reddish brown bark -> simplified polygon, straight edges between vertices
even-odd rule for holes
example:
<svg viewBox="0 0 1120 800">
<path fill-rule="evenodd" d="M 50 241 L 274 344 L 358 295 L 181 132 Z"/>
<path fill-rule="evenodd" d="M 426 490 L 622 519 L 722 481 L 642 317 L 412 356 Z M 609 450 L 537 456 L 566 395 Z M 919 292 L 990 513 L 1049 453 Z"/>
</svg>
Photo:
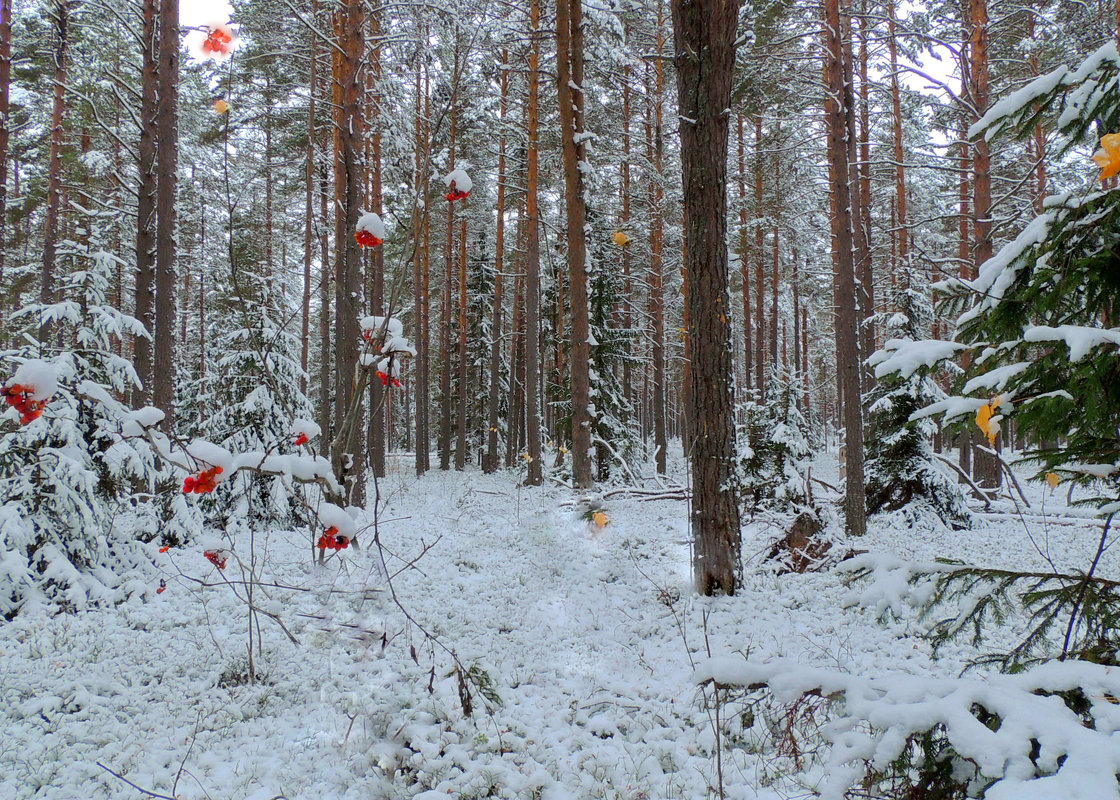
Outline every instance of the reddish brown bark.
<svg viewBox="0 0 1120 800">
<path fill-rule="evenodd" d="M 826 101 L 827 144 L 833 200 L 832 231 L 836 272 L 834 286 L 838 390 L 841 397 L 846 450 L 845 505 L 846 528 L 850 535 L 863 535 L 866 530 L 866 512 L 864 490 L 862 411 L 860 400 L 860 368 L 855 267 L 853 253 L 853 213 L 852 209 L 850 149 L 847 145 L 853 111 L 852 86 L 844 77 L 851 72 L 844 65 L 845 52 L 839 0 L 824 0 L 825 26 L 825 71 L 828 93 Z"/>
<path fill-rule="evenodd" d="M 691 459 L 693 489 L 692 532 L 694 547 L 693 567 L 697 588 L 702 594 L 733 593 L 738 586 L 740 542 L 738 503 L 733 487 L 734 461 L 734 406 L 731 351 L 730 306 L 726 239 L 728 114 L 734 69 L 734 50 L 739 8 L 738 0 L 672 0 L 672 10 L 677 71 L 686 238 L 689 246 L 685 260 L 690 282 L 690 333 L 693 359 L 692 394 L 696 414 Z"/>
<path fill-rule="evenodd" d="M 588 302 L 588 276 L 591 266 L 586 240 L 587 214 L 584 180 L 580 165 L 587 161 L 587 150 L 584 138 L 584 91 L 583 20 L 581 0 L 557 0 L 557 76 L 567 215 L 567 234 L 569 289 L 571 316 L 570 361 L 572 416 L 572 477 L 575 488 L 588 488 L 592 483 L 590 392 L 590 356 Z"/>
<path fill-rule="evenodd" d="M 538 195 L 539 143 L 538 144 L 541 17 L 540 0 L 530 0 L 530 31 L 531 41 L 528 64 L 528 99 L 526 205 L 526 257 L 524 306 L 525 310 L 525 333 L 523 340 L 525 372 L 524 389 L 524 401 L 526 425 L 525 449 L 528 460 L 526 484 L 539 485 L 544 481 L 541 461 L 539 385 L 540 363 L 540 243 Z"/>
</svg>

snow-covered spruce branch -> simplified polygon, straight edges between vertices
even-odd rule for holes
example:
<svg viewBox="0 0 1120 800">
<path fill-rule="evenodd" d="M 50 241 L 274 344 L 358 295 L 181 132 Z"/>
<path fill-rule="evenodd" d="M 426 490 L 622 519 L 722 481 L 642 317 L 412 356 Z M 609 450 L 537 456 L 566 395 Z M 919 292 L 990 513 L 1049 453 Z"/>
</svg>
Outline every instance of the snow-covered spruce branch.
<svg viewBox="0 0 1120 800">
<path fill-rule="evenodd" d="M 740 689 L 780 705 L 792 705 L 809 696 L 826 698 L 832 717 L 819 730 L 830 747 L 806 773 L 814 780 L 814 795 L 826 800 L 845 800 L 854 789 L 862 796 L 884 797 L 876 789 L 934 779 L 953 784 L 961 796 L 983 796 L 988 800 L 1047 800 L 1076 797 L 1115 797 L 1120 787 L 1115 776 L 1120 772 L 1120 750 L 1114 744 L 1120 725 L 1120 671 L 1100 664 L 1052 661 L 1020 674 L 965 678 L 932 678 L 909 675 L 891 675 L 869 678 L 809 667 L 782 658 L 761 664 L 723 656 L 700 663 L 692 678 L 697 685 Z"/>
</svg>

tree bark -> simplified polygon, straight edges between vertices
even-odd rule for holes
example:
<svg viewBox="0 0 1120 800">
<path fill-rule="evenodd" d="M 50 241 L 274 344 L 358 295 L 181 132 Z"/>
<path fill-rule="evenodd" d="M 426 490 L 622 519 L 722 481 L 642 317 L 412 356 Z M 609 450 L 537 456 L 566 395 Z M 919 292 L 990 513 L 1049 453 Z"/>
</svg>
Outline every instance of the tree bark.
<svg viewBox="0 0 1120 800">
<path fill-rule="evenodd" d="M 12 0 L 0 0 L 0 285 L 4 284 L 4 277 L 7 239 L 7 189 L 10 130 L 9 112 L 11 76 L 11 40 Z M 0 324 L 2 324 L 9 308 L 0 307 Z M 2 306 L 8 306 L 9 302 L 5 301 Z"/>
<path fill-rule="evenodd" d="M 557 81 L 559 98 L 567 215 L 567 237 L 571 318 L 570 361 L 572 412 L 572 477 L 575 488 L 589 488 L 592 483 L 590 391 L 590 356 L 588 302 L 588 279 L 592 266 L 587 249 L 587 209 L 582 167 L 588 159 L 584 138 L 584 61 L 582 41 L 583 18 L 581 0 L 557 0 Z"/>
<path fill-rule="evenodd" d="M 684 204 L 688 247 L 686 265 L 690 280 L 690 331 L 693 360 L 692 391 L 696 414 L 691 461 L 693 488 L 692 532 L 694 547 L 693 567 L 697 590 L 706 595 L 735 592 L 739 578 L 740 535 L 738 505 L 733 486 L 735 445 L 729 290 L 726 237 L 727 213 L 727 157 L 730 95 L 732 87 L 739 0 L 672 0 L 679 105 Z"/>
<path fill-rule="evenodd" d="M 665 321 L 664 294 L 663 231 L 663 153 L 661 144 L 662 104 L 662 78 L 651 75 L 653 68 L 647 65 L 647 119 L 646 136 L 647 158 L 652 169 L 649 179 L 648 195 L 649 199 L 650 258 L 649 273 L 649 310 L 651 321 L 652 392 L 651 405 L 653 425 L 656 471 L 665 475 L 667 468 Z M 659 58 L 656 63 L 659 70 L 662 64 Z M 661 34 L 659 29 L 658 38 L 660 43 Z"/>
<path fill-rule="evenodd" d="M 972 183 L 973 187 L 973 223 L 974 237 L 972 275 L 977 276 L 980 266 L 993 256 L 991 209 L 991 152 L 986 137 L 980 136 L 973 141 Z M 969 0 L 969 51 L 972 107 L 978 119 L 988 110 L 990 103 L 990 87 L 988 53 L 988 25 L 987 0 Z M 974 477 L 981 486 L 989 488 L 999 487 L 1002 479 L 1002 473 L 998 457 L 987 451 L 984 440 L 974 436 Z M 995 449 L 999 448 L 1001 441 L 997 438 Z"/>
<path fill-rule="evenodd" d="M 380 85 L 381 75 L 381 28 L 377 10 L 374 6 L 370 16 L 371 37 L 375 40 L 370 56 L 368 73 L 371 135 L 367 139 L 369 150 L 369 209 L 380 216 L 384 213 L 381 175 L 382 157 L 382 130 Z M 370 412 L 369 429 L 370 467 L 378 478 L 386 475 L 387 390 L 378 379 L 370 382 Z M 387 312 L 384 306 L 384 249 L 376 246 L 369 251 L 368 270 L 369 307 L 372 314 L 381 316 Z"/>
<path fill-rule="evenodd" d="M 502 49 L 502 67 L 499 83 L 500 94 L 499 105 L 499 151 L 498 162 L 495 246 L 495 278 L 493 300 L 488 384 L 489 390 L 487 413 L 488 430 L 486 455 L 483 462 L 485 472 L 494 472 L 498 466 L 499 414 L 502 316 L 505 231 L 505 219 L 506 143 L 505 128 L 508 105 L 508 50 Z"/>
<path fill-rule="evenodd" d="M 152 337 L 155 331 L 154 300 L 157 180 L 156 172 L 157 110 L 157 68 L 159 0 L 143 0 L 140 43 L 142 63 L 142 77 L 139 136 L 137 150 L 139 179 L 137 205 L 135 298 L 134 315 L 145 326 L 148 336 L 135 336 L 133 361 L 141 386 L 134 389 L 132 395 L 134 407 L 139 408 L 149 404 L 152 396 Z"/>
<path fill-rule="evenodd" d="M 362 426 L 356 423 L 344 431 L 344 422 L 358 390 L 358 350 L 362 309 L 362 277 L 360 253 L 353 235 L 362 205 L 365 182 L 361 160 L 361 143 L 364 132 L 361 65 L 363 60 L 365 13 L 361 0 L 346 0 L 335 10 L 334 31 L 339 46 L 333 57 L 333 92 L 336 104 L 334 141 L 335 153 L 335 420 L 338 430 L 332 443 L 332 464 L 350 502 L 357 504 L 364 498 L 365 465 Z"/>
<path fill-rule="evenodd" d="M 527 226 L 525 285 L 525 335 L 523 339 L 525 372 L 524 399 L 526 425 L 527 485 L 540 485 L 543 481 L 540 446 L 540 408 L 539 393 L 540 357 L 540 246 L 538 194 L 539 147 L 538 143 L 541 17 L 540 0 L 531 0 L 530 11 L 531 40 L 528 67 L 528 94 L 526 222 Z"/>
<path fill-rule="evenodd" d="M 840 0 L 825 0 L 825 70 L 828 92 L 826 103 L 827 145 L 833 196 L 832 230 L 836 278 L 834 282 L 837 370 L 845 435 L 845 504 L 846 526 L 849 535 L 863 535 L 866 530 L 866 508 L 864 490 L 862 411 L 860 399 L 860 355 L 852 233 L 851 170 L 847 140 L 853 108 L 852 86 L 845 77 Z"/>
<path fill-rule="evenodd" d="M 176 312 L 175 293 L 177 285 L 176 267 L 177 253 L 178 102 L 179 54 L 180 45 L 178 17 L 179 0 L 160 0 L 156 167 L 158 184 L 155 274 L 156 290 L 152 398 L 154 405 L 166 413 L 161 428 L 168 432 L 173 424 L 176 381 L 175 344 L 176 332 Z"/>
<path fill-rule="evenodd" d="M 898 50 L 896 34 L 896 24 L 894 0 L 887 0 L 888 28 L 888 46 L 890 62 L 891 88 L 892 131 L 895 167 L 895 222 L 891 229 L 897 231 L 897 265 L 906 270 L 909 265 L 907 214 L 907 197 L 901 104 L 900 84 L 898 76 Z"/>
<path fill-rule="evenodd" d="M 55 302 L 55 267 L 62 199 L 61 191 L 62 153 L 64 146 L 65 88 L 67 76 L 70 0 L 56 0 L 52 16 L 54 29 L 53 70 L 53 93 L 49 147 L 46 214 L 40 288 L 40 303 L 47 305 Z M 54 327 L 44 322 L 40 327 L 39 341 L 45 345 Z"/>
<path fill-rule="evenodd" d="M 744 355 L 744 382 L 748 398 L 753 397 L 754 389 L 754 380 L 753 371 L 754 365 L 751 316 L 752 312 L 749 269 L 750 259 L 748 220 L 744 126 L 744 117 L 739 114 L 737 128 L 738 161 L 739 233 L 739 253 L 742 288 Z"/>
</svg>

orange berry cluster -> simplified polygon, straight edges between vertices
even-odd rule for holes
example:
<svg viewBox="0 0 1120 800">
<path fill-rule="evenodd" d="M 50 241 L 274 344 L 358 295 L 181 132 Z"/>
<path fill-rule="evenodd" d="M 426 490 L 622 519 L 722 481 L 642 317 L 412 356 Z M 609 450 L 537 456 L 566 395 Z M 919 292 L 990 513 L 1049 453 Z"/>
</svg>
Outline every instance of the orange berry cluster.
<svg viewBox="0 0 1120 800">
<path fill-rule="evenodd" d="M 306 433 L 300 433 L 294 442 L 294 446 L 300 446 L 308 444 L 310 440 Z"/>
<path fill-rule="evenodd" d="M 452 182 L 451 191 L 446 195 L 446 199 L 450 202 L 453 202 L 467 198 L 469 196 L 469 192 L 460 190 L 454 187 L 454 182 Z"/>
<path fill-rule="evenodd" d="M 217 476 L 223 472 L 222 467 L 216 466 L 209 469 L 199 472 L 197 476 L 188 476 L 184 481 L 183 489 L 184 493 L 207 493 L 211 492 L 216 488 Z"/>
<path fill-rule="evenodd" d="M 39 401 L 32 399 L 31 395 L 34 391 L 33 387 L 26 387 L 19 384 L 15 384 L 9 387 L 0 388 L 0 392 L 6 400 L 9 406 L 16 408 L 20 415 L 22 426 L 27 424 L 41 416 L 42 410 L 48 400 Z"/>
<path fill-rule="evenodd" d="M 224 570 L 227 565 L 227 557 L 219 550 L 206 550 L 204 553 L 205 558 L 220 570 Z"/>
<path fill-rule="evenodd" d="M 383 240 L 377 237 L 368 230 L 363 229 L 357 231 L 355 234 L 355 239 L 359 245 L 369 248 L 381 245 Z"/>
<path fill-rule="evenodd" d="M 398 378 L 391 378 L 387 373 L 380 371 L 376 373 L 383 386 L 388 386 L 391 380 L 393 386 L 398 388 L 402 385 Z"/>
<path fill-rule="evenodd" d="M 232 47 L 233 37 L 229 32 L 220 28 L 215 28 L 210 31 L 201 47 L 203 53 L 219 55 L 225 55 L 232 52 Z"/>
<path fill-rule="evenodd" d="M 317 545 L 320 550 L 330 549 L 337 550 L 346 549 L 349 545 L 349 537 L 339 534 L 337 526 L 330 526 L 319 538 Z"/>
</svg>

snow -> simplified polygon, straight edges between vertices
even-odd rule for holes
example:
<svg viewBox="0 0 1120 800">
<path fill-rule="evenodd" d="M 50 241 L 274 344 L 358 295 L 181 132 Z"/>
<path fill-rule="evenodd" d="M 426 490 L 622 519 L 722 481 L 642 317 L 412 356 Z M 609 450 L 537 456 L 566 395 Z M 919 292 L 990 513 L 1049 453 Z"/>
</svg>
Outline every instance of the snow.
<svg viewBox="0 0 1120 800">
<path fill-rule="evenodd" d="M 3 385 L 7 388 L 21 386 L 31 400 L 45 402 L 54 396 L 58 390 L 59 369 L 55 364 L 39 359 L 28 359 L 19 366 L 13 376 Z"/>
<path fill-rule="evenodd" d="M 1068 67 L 1062 66 L 1053 71 L 1037 78 L 1018 90 L 1007 95 L 992 105 L 980 119 L 969 128 L 966 138 L 973 139 L 984 131 L 988 140 L 1002 128 L 995 123 L 1003 122 L 1008 117 L 1048 94 L 1062 84 L 1069 71 Z"/>
<path fill-rule="evenodd" d="M 1036 216 L 1012 242 L 1002 247 L 1000 251 L 981 265 L 976 280 L 971 282 L 956 278 L 949 282 L 961 285 L 981 296 L 979 302 L 959 317 L 956 324 L 960 326 L 973 319 L 985 310 L 993 307 L 1001 301 L 1005 292 L 1011 285 L 1018 271 L 1013 265 L 1024 253 L 1044 241 L 1054 220 L 1054 212 L 1049 212 Z"/>
<path fill-rule="evenodd" d="M 305 435 L 309 440 L 314 439 L 321 435 L 321 430 L 320 426 L 311 420 L 303 419 L 295 419 L 292 424 L 290 430 L 291 435 L 296 436 Z"/>
<path fill-rule="evenodd" d="M 373 212 L 366 212 L 359 217 L 356 226 L 356 231 L 364 231 L 368 232 L 378 239 L 385 240 L 385 226 L 380 216 Z"/>
<path fill-rule="evenodd" d="M 885 342 L 882 349 L 873 354 L 867 362 L 874 367 L 875 376 L 880 377 L 897 372 L 902 378 L 910 378 L 918 369 L 931 368 L 941 361 L 953 357 L 968 346 L 959 343 L 939 340 L 890 339 Z"/>
<path fill-rule="evenodd" d="M 1093 348 L 1103 344 L 1112 344 L 1120 346 L 1120 330 L 1095 328 L 1071 325 L 1062 325 L 1057 327 L 1037 326 L 1028 328 L 1022 337 L 1028 342 L 1061 341 L 1067 345 L 1071 362 L 1081 361 Z"/>
<path fill-rule="evenodd" d="M 864 712 L 894 732 L 931 720 L 947 719 L 986 772 L 1006 775 L 987 797 L 1021 800 L 1082 797 L 1114 797 L 1120 713 L 1106 697 L 1120 693 L 1120 671 L 1089 665 L 1057 665 L 1018 676 L 957 675 L 977 651 L 965 642 L 951 644 L 934 660 L 911 608 L 916 595 L 902 575 L 939 558 L 978 559 L 989 565 L 1047 568 L 1028 538 L 1046 536 L 1047 554 L 1060 569 L 1085 568 L 1095 547 L 1094 520 L 1019 523 L 1009 502 L 994 502 L 992 517 L 963 532 L 889 515 L 872 518 L 856 563 L 879 570 L 871 580 L 849 585 L 850 571 L 777 576 L 759 558 L 789 519 L 770 515 L 743 520 L 748 581 L 734 598 L 706 599 L 691 595 L 687 500 L 600 494 L 610 524 L 596 530 L 583 518 L 581 499 L 564 486 L 519 487 L 520 471 L 413 474 L 411 454 L 395 454 L 378 489 L 387 502 L 378 522 L 387 571 L 414 624 L 392 602 L 373 540 L 313 564 L 313 542 L 332 523 L 345 535 L 368 527 L 368 513 L 320 502 L 308 529 L 236 531 L 162 552 L 146 544 L 150 565 L 124 575 L 117 602 L 99 611 L 77 614 L 30 608 L 3 625 L 0 641 L 0 797 L 12 800 L 128 800 L 140 794 L 98 766 L 98 762 L 148 790 L 185 799 L 300 797 L 360 800 L 464 798 L 703 798 L 715 784 L 715 741 L 697 681 L 709 673 L 727 681 L 773 679 L 784 698 L 815 684 L 847 693 L 848 705 L 818 719 L 832 743 L 817 765 L 805 754 L 804 774 L 756 736 L 767 722 L 744 727 L 745 704 L 729 694 L 723 754 L 728 799 L 766 800 L 805 795 L 805 781 L 836 791 L 848 757 L 888 758 L 898 739 L 875 739 L 851 721 Z M 268 617 L 260 617 L 259 683 L 245 684 L 246 605 L 238 596 L 250 562 L 260 579 L 255 604 L 282 619 L 297 645 Z M 1054 700 L 1032 695 L 1031 689 L 1089 686 L 1099 730 L 1077 729 Z M 474 716 L 462 714 L 453 662 L 441 646 L 430 646 L 417 625 L 435 632 L 466 668 L 488 676 L 500 705 L 473 688 Z M 1068 754 L 1054 780 L 1027 782 L 1019 772 L 1027 756 L 1010 745 L 1028 735 L 1039 737 L 1043 761 Z M 973 700 L 1007 710 L 998 732 L 968 722 Z M 231 553 L 228 569 L 220 571 L 202 556 L 207 544 Z M 836 483 L 835 455 L 814 463 L 813 476 Z M 1098 570 L 1103 577 L 1120 573 L 1120 552 L 1107 552 Z M 878 602 L 894 597 L 898 617 L 878 622 Z M 684 462 L 677 451 L 667 480 L 684 484 Z M 1045 487 L 1024 485 L 1038 514 Z M 1050 493 L 1046 513 L 1065 512 Z"/>
<path fill-rule="evenodd" d="M 449 188 L 453 182 L 457 190 L 468 193 L 473 190 L 473 181 L 463 169 L 457 168 L 450 171 L 444 178 L 445 185 Z"/>
</svg>

